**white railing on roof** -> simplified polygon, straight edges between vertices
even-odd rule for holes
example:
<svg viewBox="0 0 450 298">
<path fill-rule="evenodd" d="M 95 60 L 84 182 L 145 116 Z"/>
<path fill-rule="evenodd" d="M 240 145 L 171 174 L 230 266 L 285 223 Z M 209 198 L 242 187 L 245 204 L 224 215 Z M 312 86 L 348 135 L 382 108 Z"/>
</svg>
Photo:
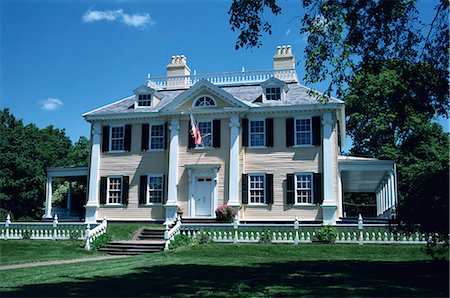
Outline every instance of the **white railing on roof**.
<svg viewBox="0 0 450 298">
<path fill-rule="evenodd" d="M 198 75 L 194 74 L 185 76 L 163 77 L 148 77 L 148 86 L 157 90 L 181 88 L 187 88 L 193 85 L 203 79 L 208 81 L 213 84 L 220 86 L 225 86 L 260 83 L 272 77 L 288 82 L 297 82 L 298 80 L 295 69 L 286 69 L 282 70 L 266 70 L 254 71 L 234 72 L 203 74 Z"/>
</svg>

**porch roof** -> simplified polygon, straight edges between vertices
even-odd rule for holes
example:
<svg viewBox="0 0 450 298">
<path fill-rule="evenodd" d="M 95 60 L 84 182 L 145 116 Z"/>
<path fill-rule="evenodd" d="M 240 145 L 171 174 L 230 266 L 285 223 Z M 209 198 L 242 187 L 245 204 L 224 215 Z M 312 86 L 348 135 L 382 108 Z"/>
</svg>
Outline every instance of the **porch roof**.
<svg viewBox="0 0 450 298">
<path fill-rule="evenodd" d="M 46 169 L 47 173 L 47 177 L 80 177 L 87 176 L 88 174 L 88 166 L 74 166 L 72 167 L 47 167 Z"/>
<path fill-rule="evenodd" d="M 341 177 L 343 189 L 344 192 L 376 192 L 380 185 L 389 174 L 395 171 L 395 162 L 391 160 L 381 160 L 373 158 L 367 158 L 348 156 L 338 156 L 338 167 L 341 172 Z"/>
</svg>

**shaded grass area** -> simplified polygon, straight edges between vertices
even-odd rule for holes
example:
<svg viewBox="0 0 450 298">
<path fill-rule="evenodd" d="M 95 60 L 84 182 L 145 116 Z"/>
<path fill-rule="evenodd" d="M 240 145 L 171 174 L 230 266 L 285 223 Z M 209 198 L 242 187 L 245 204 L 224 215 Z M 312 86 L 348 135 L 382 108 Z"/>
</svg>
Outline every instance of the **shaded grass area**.
<svg viewBox="0 0 450 298">
<path fill-rule="evenodd" d="M 72 241 L 64 240 L 60 241 L 42 240 L 0 240 L 0 265 L 17 264 L 35 262 L 54 260 L 58 260 L 82 258 L 105 255 L 98 252 L 92 252 L 84 250 L 85 241 Z"/>
<path fill-rule="evenodd" d="M 124 297 L 137 296 L 203 297 L 233 297 L 314 296 L 318 297 L 353 296 L 448 296 L 448 261 L 433 262 L 424 253 L 421 246 L 381 245 L 299 245 L 209 244 L 182 248 L 172 252 L 165 252 L 128 258 L 81 264 L 57 265 L 0 272 L 0 283 L 2 296 L 80 296 Z"/>
<path fill-rule="evenodd" d="M 151 228 L 156 228 L 165 229 L 164 225 L 160 224 L 150 224 L 130 223 L 108 223 L 107 232 L 111 235 L 111 239 L 114 241 L 119 240 L 128 240 L 133 239 L 133 236 L 137 233 L 139 229 L 144 227 Z"/>
</svg>

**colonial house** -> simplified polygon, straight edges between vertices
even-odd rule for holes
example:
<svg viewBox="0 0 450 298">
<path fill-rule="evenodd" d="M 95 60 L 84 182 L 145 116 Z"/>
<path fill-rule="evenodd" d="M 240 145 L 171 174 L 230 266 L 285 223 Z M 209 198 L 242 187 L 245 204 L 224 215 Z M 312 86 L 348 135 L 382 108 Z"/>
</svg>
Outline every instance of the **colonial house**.
<svg viewBox="0 0 450 298">
<path fill-rule="evenodd" d="M 335 223 L 343 217 L 343 192 L 376 192 L 378 216 L 389 217 L 396 202 L 396 177 L 394 162 L 340 155 L 345 139 L 345 102 L 332 98 L 326 104 L 320 103 L 312 90 L 300 84 L 295 69 L 295 60 L 290 46 L 277 47 L 273 62 L 273 70 L 200 75 L 192 74 L 184 56 L 173 56 L 171 63 L 167 65 L 167 77 L 148 77 L 147 84 L 137 87 L 130 96 L 88 112 L 82 116 L 91 124 L 91 152 L 89 165 L 81 175 L 88 175 L 88 189 L 85 218 L 88 223 L 103 219 L 127 221 L 158 221 L 173 222 L 178 208 L 183 210 L 183 218 L 214 218 L 217 206 L 228 205 L 237 209 L 239 221 L 276 222 L 297 220 Z M 51 218 L 51 179 L 48 181 L 46 216 Z M 49 177 L 58 175 L 61 169 L 49 169 Z M 71 174 L 63 171 L 60 176 Z"/>
</svg>

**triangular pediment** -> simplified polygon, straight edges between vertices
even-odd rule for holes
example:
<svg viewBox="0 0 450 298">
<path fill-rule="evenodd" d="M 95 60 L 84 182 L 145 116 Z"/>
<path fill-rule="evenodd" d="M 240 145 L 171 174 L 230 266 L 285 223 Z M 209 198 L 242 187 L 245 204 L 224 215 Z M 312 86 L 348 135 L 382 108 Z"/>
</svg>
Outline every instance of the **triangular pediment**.
<svg viewBox="0 0 450 298">
<path fill-rule="evenodd" d="M 261 85 L 263 88 L 266 87 L 270 87 L 275 86 L 283 88 L 285 92 L 289 91 L 289 89 L 286 83 L 286 82 L 283 81 L 274 77 L 273 77 L 261 83 Z"/>
<path fill-rule="evenodd" d="M 162 97 L 162 96 L 159 92 L 152 88 L 147 86 L 148 85 L 142 85 L 133 90 L 133 93 L 137 95 L 150 94 L 156 96 L 156 97 L 161 99 Z"/>
<path fill-rule="evenodd" d="M 167 112 L 176 111 L 183 111 L 191 109 L 193 110 L 197 109 L 201 110 L 208 109 L 240 108 L 248 108 L 249 104 L 238 99 L 229 93 L 211 83 L 206 80 L 201 80 L 195 84 L 172 100 L 173 101 L 160 110 Z M 195 102 L 202 97 L 210 97 L 215 102 L 214 105 L 197 107 L 195 106 Z"/>
</svg>

